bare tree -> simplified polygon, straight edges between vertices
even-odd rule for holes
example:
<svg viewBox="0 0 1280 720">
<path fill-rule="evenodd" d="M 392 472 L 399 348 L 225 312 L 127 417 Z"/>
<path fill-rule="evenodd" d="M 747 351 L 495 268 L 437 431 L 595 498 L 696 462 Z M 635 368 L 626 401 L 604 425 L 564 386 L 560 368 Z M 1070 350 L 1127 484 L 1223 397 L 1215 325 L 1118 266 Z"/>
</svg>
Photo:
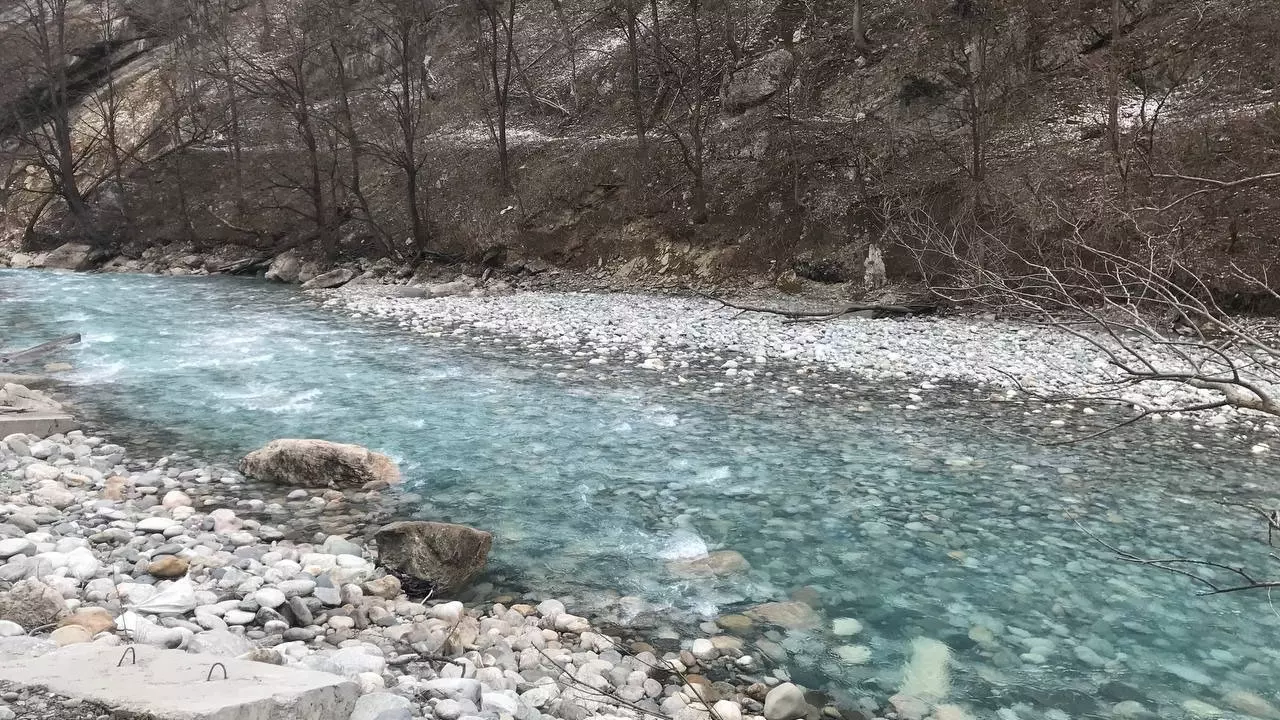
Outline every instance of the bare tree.
<svg viewBox="0 0 1280 720">
<path fill-rule="evenodd" d="M 281 163 L 276 166 L 275 188 L 288 194 L 301 193 L 306 200 L 305 209 L 300 208 L 287 197 L 273 207 L 301 215 L 309 220 L 322 255 L 332 260 L 338 254 L 338 228 L 350 213 L 339 193 L 338 165 L 336 155 L 336 136 L 332 123 L 322 118 L 320 90 L 314 84 L 324 76 L 329 55 L 329 29 L 322 26 L 324 17 L 306 2 L 284 8 L 287 16 L 268 24 L 276 35 L 264 50 L 239 46 L 233 47 L 237 66 L 233 79 L 243 94 L 273 109 L 287 119 L 302 155 L 301 169 Z"/>
<path fill-rule="evenodd" d="M 716 97 L 727 63 L 724 58 L 716 58 L 711 43 L 713 33 L 705 13 L 703 0 L 688 0 L 677 19 L 685 25 L 678 30 L 685 35 L 687 47 L 676 46 L 674 37 L 661 37 L 656 24 L 651 30 L 661 53 L 654 59 L 663 70 L 664 81 L 671 85 L 666 105 L 654 108 L 659 112 L 659 123 L 668 139 L 677 147 L 680 159 L 691 180 L 689 200 L 691 219 L 694 224 L 705 224 L 709 218 L 708 204 L 711 190 L 708 168 L 710 152 L 711 123 L 717 112 Z"/>
<path fill-rule="evenodd" d="M 850 20 L 850 32 L 854 49 L 864 56 L 871 55 L 872 47 L 868 40 L 864 15 L 864 0 L 854 0 Z"/>
<path fill-rule="evenodd" d="M 1060 331 L 1095 349 L 1106 366 L 1104 374 L 1079 377 L 1080 392 L 1050 393 L 1017 385 L 1025 391 L 1047 401 L 1082 400 L 1134 407 L 1134 416 L 1067 442 L 1095 437 L 1153 415 L 1233 408 L 1280 416 L 1280 335 L 1274 327 L 1226 312 L 1209 280 L 1179 254 L 1170 237 L 1152 234 L 1135 215 L 1104 207 L 1105 213 L 1078 218 L 1044 198 L 1051 229 L 1039 236 L 1012 241 L 1018 235 L 1014 212 L 1007 207 L 995 229 L 982 226 L 941 227 L 918 208 L 896 210 L 892 227 L 899 243 L 913 251 L 933 292 L 949 301 L 1003 309 Z M 1148 395 L 1161 396 L 1160 389 L 1179 385 L 1202 392 L 1190 398 L 1153 405 L 1129 391 L 1147 385 L 1154 386 Z M 1235 265 L 1229 270 L 1234 281 L 1280 299 L 1267 278 Z M 1115 216 L 1128 222 L 1123 235 L 1103 235 L 1098 230 Z"/>
<path fill-rule="evenodd" d="M 434 3 L 422 0 L 374 0 L 359 10 L 359 25 L 368 32 L 357 41 L 368 52 L 377 52 L 380 72 L 364 102 L 363 130 L 358 134 L 348 99 L 348 82 L 342 52 L 361 52 L 357 47 L 335 45 L 335 65 L 341 74 L 339 79 L 346 137 L 352 153 L 352 185 L 367 218 L 397 255 L 419 258 L 429 251 L 431 242 L 429 184 L 422 181 L 428 157 L 423 146 L 430 125 L 433 94 L 430 72 L 429 34 L 435 15 Z M 391 246 L 391 232 L 377 218 L 364 194 L 359 182 L 361 157 L 365 154 L 400 175 L 404 211 L 407 216 L 410 235 L 409 251 Z"/>
<path fill-rule="evenodd" d="M 609 7 L 611 14 L 624 36 L 627 48 L 627 64 L 628 94 L 631 112 L 631 130 L 634 136 L 637 159 L 643 160 L 648 154 L 646 133 L 648 128 L 648 109 L 642 90 L 641 64 L 642 44 L 642 24 L 640 20 L 644 7 L 640 0 L 614 0 Z"/>
<path fill-rule="evenodd" d="M 16 17 L 8 46 L 22 57 L 24 107 L 28 114 L 12 121 L 21 131 L 20 138 L 45 174 L 52 194 L 63 202 L 79 233 L 95 242 L 100 236 L 81 183 L 81 171 L 95 140 L 86 141 L 75 137 L 77 90 L 71 78 L 67 59 L 94 36 L 93 28 L 81 28 L 69 14 L 69 0 L 17 0 L 12 11 Z M 41 212 L 35 212 L 28 224 L 28 235 L 39 219 Z M 39 211 L 47 207 L 49 200 L 41 201 Z"/>
<path fill-rule="evenodd" d="M 516 67 L 515 31 L 518 0 L 473 0 L 476 26 L 476 60 L 481 69 L 482 85 L 488 97 L 485 106 L 485 122 L 498 155 L 499 165 L 499 185 L 505 193 L 513 190 L 508 134 L 511 89 Z"/>
</svg>

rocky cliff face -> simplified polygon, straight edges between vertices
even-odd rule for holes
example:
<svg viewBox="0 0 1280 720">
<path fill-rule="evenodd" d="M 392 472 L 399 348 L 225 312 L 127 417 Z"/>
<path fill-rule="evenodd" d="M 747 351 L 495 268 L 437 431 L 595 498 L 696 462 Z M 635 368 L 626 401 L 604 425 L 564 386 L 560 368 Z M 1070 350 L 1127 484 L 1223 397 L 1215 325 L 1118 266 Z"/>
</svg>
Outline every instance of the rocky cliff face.
<svg viewBox="0 0 1280 720">
<path fill-rule="evenodd" d="M 940 255 L 978 252 L 984 236 L 1023 239 L 1037 253 L 1080 227 L 1121 248 L 1153 244 L 1198 266 L 1274 263 L 1268 244 L 1280 210 L 1272 195 L 1280 119 L 1274 85 L 1280 65 L 1273 13 L 1263 0 L 1203 4 L 1158 0 L 1057 4 L 1005 0 L 820 2 L 614 3 L 604 9 L 562 0 L 434 5 L 423 0 L 374 0 L 354 6 L 322 0 L 185 1 L 165 4 L 125 3 L 105 11 L 71 3 L 44 20 L 10 10 L 0 40 L 18 71 L 1 91 L 8 241 L 36 250 L 73 239 L 139 260 L 150 247 L 178 242 L 202 252 L 234 244 L 270 256 L 291 247 L 324 257 L 464 258 L 501 269 L 514 257 L 628 273 L 717 276 L 792 271 L 821 280 L 863 282 L 868 263 L 897 279 L 915 277 Z M 53 22 L 76 28 L 52 65 L 30 49 L 34 31 Z"/>
</svg>

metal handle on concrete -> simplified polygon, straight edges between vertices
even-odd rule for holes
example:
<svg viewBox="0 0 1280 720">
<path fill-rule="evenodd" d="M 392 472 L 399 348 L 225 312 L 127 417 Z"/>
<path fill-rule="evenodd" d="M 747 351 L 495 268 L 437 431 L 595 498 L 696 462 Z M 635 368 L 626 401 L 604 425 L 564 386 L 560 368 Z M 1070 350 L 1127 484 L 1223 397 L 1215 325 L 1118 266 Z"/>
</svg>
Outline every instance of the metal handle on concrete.
<svg viewBox="0 0 1280 720">
<path fill-rule="evenodd" d="M 131 655 L 131 664 L 136 665 L 136 654 L 134 646 L 129 646 L 123 652 L 117 664 L 117 667 L 121 667 L 126 657 Z"/>
<path fill-rule="evenodd" d="M 224 664 L 220 662 L 215 662 L 210 668 L 208 673 L 206 677 L 206 682 L 211 681 L 214 669 L 221 667 L 223 671 L 223 678 L 224 680 L 228 679 L 227 670 Z"/>
</svg>

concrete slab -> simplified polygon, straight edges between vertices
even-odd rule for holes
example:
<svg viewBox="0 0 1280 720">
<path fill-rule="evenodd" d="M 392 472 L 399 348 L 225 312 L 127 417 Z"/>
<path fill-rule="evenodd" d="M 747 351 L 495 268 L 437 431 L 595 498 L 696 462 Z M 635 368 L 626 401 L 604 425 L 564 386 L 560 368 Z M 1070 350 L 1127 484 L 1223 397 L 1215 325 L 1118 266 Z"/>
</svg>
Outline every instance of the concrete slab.
<svg viewBox="0 0 1280 720">
<path fill-rule="evenodd" d="M 22 412 L 24 413 L 0 413 L 0 437 L 4 437 L 14 433 L 24 433 L 36 435 L 43 438 L 54 434 L 63 433 L 78 429 L 80 425 L 71 415 L 59 413 Z"/>
<path fill-rule="evenodd" d="M 116 667 L 126 648 L 95 643 L 70 645 L 37 657 L 0 657 L 0 680 L 26 686 L 41 686 L 57 694 L 92 701 L 116 709 L 150 716 L 158 720 L 348 720 L 360 691 L 356 684 L 332 674 L 256 662 L 135 645 L 136 665 L 126 657 L 122 666 Z M 213 669 L 213 680 L 205 680 L 214 662 L 225 665 L 227 678 L 223 680 L 221 668 Z"/>
<path fill-rule="evenodd" d="M 24 386 L 31 389 L 42 389 L 56 386 L 62 384 L 57 380 L 50 377 L 38 375 L 13 373 L 0 372 L 0 387 L 6 384 L 16 384 Z"/>
</svg>

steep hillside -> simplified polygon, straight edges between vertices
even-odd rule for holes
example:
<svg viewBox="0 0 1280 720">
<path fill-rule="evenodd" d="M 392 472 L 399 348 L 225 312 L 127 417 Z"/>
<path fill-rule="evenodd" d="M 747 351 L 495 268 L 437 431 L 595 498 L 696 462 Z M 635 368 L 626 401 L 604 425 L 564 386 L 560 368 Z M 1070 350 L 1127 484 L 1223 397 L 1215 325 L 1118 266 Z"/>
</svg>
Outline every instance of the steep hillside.
<svg viewBox="0 0 1280 720">
<path fill-rule="evenodd" d="M 1190 268 L 1228 290 L 1233 267 L 1274 272 L 1280 164 L 1279 9 L 1269 0 L 957 0 L 743 0 L 581 3 L 577 0 L 472 0 L 454 5 L 421 0 L 183 0 L 176 2 L 21 0 L 0 18 L 4 225 L 11 245 L 39 250 L 75 238 L 134 258 L 156 243 L 203 249 L 234 244 L 271 254 L 296 246 L 318 257 L 387 256 L 407 262 L 439 257 L 510 266 L 513 258 L 538 258 L 558 264 L 716 277 L 788 270 L 826 281 L 863 280 L 865 260 L 884 257 L 890 279 L 943 278 L 967 262 L 1063 256 L 1082 240 L 1132 257 L 1148 253 Z"/>
</svg>

